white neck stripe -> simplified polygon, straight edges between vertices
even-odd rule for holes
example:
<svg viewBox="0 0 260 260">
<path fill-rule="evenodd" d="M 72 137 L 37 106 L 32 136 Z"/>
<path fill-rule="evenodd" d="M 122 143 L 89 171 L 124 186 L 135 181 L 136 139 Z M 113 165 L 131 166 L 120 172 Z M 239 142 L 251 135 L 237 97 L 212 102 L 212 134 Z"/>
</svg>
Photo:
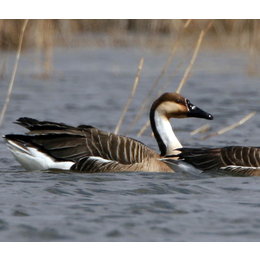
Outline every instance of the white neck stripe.
<svg viewBox="0 0 260 260">
<path fill-rule="evenodd" d="M 166 117 L 162 115 L 157 111 L 155 111 L 154 116 L 155 125 L 157 130 L 157 131 L 166 147 L 166 154 L 172 154 L 173 150 L 177 148 L 181 148 L 182 146 L 178 139 L 174 133 L 171 125 L 167 117 Z"/>
</svg>

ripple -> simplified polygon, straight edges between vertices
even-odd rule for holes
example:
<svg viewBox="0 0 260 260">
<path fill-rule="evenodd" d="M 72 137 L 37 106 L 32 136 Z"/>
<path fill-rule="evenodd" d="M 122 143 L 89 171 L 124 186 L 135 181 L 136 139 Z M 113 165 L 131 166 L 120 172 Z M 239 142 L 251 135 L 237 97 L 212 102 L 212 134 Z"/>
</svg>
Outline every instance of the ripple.
<svg viewBox="0 0 260 260">
<path fill-rule="evenodd" d="M 12 214 L 13 216 L 24 217 L 29 216 L 29 214 L 28 214 L 23 211 L 19 210 L 15 210 Z"/>
<path fill-rule="evenodd" d="M 252 207 L 256 207 L 256 208 L 260 207 L 260 203 L 252 203 L 242 202 L 238 202 L 238 204 L 243 205 L 249 206 Z"/>
<path fill-rule="evenodd" d="M 54 241 L 58 240 L 59 241 L 66 240 L 70 238 L 69 236 L 61 235 L 56 229 L 50 228 L 44 228 L 40 230 L 32 226 L 28 225 L 21 225 L 19 226 L 20 232 L 27 242 L 28 241 Z"/>
<path fill-rule="evenodd" d="M 93 196 L 93 193 L 91 193 L 82 189 L 78 189 L 80 188 L 76 189 L 76 193 L 81 194 L 79 195 L 83 195 L 89 197 Z"/>
<path fill-rule="evenodd" d="M 122 236 L 122 233 L 117 230 L 113 230 L 111 231 L 110 231 L 107 233 L 106 234 L 107 237 L 118 237 Z"/>
<path fill-rule="evenodd" d="M 8 223 L 5 221 L 1 219 L 0 220 L 0 231 L 3 231 L 8 229 Z"/>
<path fill-rule="evenodd" d="M 150 229 L 157 233 L 160 233 L 168 235 L 178 235 L 181 233 L 179 232 L 171 230 L 173 229 L 162 227 L 153 227 L 153 225 Z"/>
<path fill-rule="evenodd" d="M 86 174 L 69 171 L 40 171 L 26 172 L 14 159 L 2 140 L 0 144 L 0 159 L 1 215 L 0 224 L 1 240 L 20 241 L 130 241 L 169 241 L 208 240 L 221 241 L 234 240 L 247 241 L 251 240 L 259 241 L 260 233 L 258 229 L 260 223 L 258 214 L 260 185 L 260 177 L 239 178 L 218 172 L 194 173 L 152 173 L 148 172 L 126 173 L 108 173 Z M 16 95 L 12 96 L 13 104 L 7 111 L 5 123 L 1 129 L 4 134 L 24 130 L 11 123 L 20 116 L 31 116 L 44 120 L 56 120 L 73 125 L 86 124 L 113 131 L 122 111 L 119 109 L 127 98 L 126 91 L 121 85 L 130 86 L 136 73 L 135 64 L 144 53 L 143 49 L 108 48 L 104 49 L 83 47 L 71 50 L 58 48 L 55 53 L 56 65 L 68 75 L 62 82 L 54 76 L 51 81 L 33 79 L 25 73 L 20 85 L 15 89 Z M 247 58 L 237 52 L 230 54 L 200 50 L 201 60 L 197 67 L 198 73 L 194 73 L 192 80 L 195 92 L 188 88 L 183 89 L 184 96 L 193 96 L 191 101 L 207 110 L 209 106 L 215 114 L 215 120 L 211 121 L 211 128 L 217 130 L 230 124 L 230 115 L 234 123 L 241 119 L 239 111 L 243 110 L 244 115 L 259 109 L 259 78 L 249 77 L 241 69 Z M 171 121 L 176 133 L 185 146 L 195 147 L 212 145 L 212 147 L 239 144 L 254 145 L 258 137 L 257 131 L 251 131 L 259 127 L 259 114 L 257 119 L 249 121 L 241 127 L 203 142 L 199 139 L 205 135 L 190 136 L 189 132 L 201 126 L 202 121 L 195 119 Z M 156 80 L 155 72 L 159 72 L 167 57 L 166 52 L 144 52 L 148 61 L 144 71 L 146 82 L 132 101 L 122 129 L 122 134 L 136 114 L 138 108 L 145 98 L 151 81 Z M 106 71 L 115 60 L 117 56 L 118 67 L 122 68 L 123 75 L 116 78 Z M 157 144 L 148 131 L 139 140 L 157 150 Z M 132 135 L 133 139 L 144 122 L 140 122 L 133 128 Z M 25 89 L 29 94 L 24 102 L 18 97 L 25 97 Z M 109 91 L 104 91 L 104 86 L 109 80 Z M 5 95 L 5 88 L 0 88 L 1 97 Z M 176 62 L 181 61 L 181 55 L 176 55 Z M 41 95 L 34 88 L 40 85 Z M 65 106 L 72 106 L 64 112 Z M 71 100 L 77 100 L 75 106 Z M 70 83 L 75 85 L 73 91 Z M 75 115 L 76 108 L 80 112 Z"/>
<path fill-rule="evenodd" d="M 49 187 L 51 188 L 46 188 L 45 191 L 46 191 L 53 194 L 58 195 L 63 195 L 61 196 L 66 195 L 74 195 L 71 193 L 55 187 Z"/>
</svg>

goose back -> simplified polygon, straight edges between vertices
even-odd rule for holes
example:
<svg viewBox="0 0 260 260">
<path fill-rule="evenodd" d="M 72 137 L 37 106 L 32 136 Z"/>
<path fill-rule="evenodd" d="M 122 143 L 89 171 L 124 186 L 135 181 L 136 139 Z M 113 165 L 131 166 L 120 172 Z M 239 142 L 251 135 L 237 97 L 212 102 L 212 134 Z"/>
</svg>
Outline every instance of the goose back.
<svg viewBox="0 0 260 260">
<path fill-rule="evenodd" d="M 249 175 L 260 175 L 260 147 L 231 146 L 220 148 L 181 148 L 176 150 L 182 152 L 176 156 L 183 161 L 194 166 L 196 168 L 205 171 L 215 170 L 219 170 L 229 172 L 236 174 Z"/>
<path fill-rule="evenodd" d="M 159 161 L 160 156 L 154 151 L 140 142 L 134 139 L 100 130 L 91 126 L 83 125 L 76 127 L 71 126 L 61 123 L 54 123 L 46 121 L 40 121 L 28 118 L 20 118 L 16 122 L 30 130 L 26 135 L 5 135 L 6 139 L 16 142 L 25 149 L 32 147 L 58 161 L 70 161 L 75 163 L 70 169 L 78 171 L 100 172 L 111 171 L 158 171 L 161 166 L 166 171 L 173 171 L 164 163 Z"/>
</svg>

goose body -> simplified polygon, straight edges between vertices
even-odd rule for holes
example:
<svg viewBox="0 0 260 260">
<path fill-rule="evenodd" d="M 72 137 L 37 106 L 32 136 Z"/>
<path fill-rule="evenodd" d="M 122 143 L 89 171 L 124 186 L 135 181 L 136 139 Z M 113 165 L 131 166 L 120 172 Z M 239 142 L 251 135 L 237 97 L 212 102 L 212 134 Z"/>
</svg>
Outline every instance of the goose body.
<svg viewBox="0 0 260 260">
<path fill-rule="evenodd" d="M 25 117 L 17 119 L 16 123 L 30 130 L 25 134 L 9 134 L 4 136 L 7 146 L 19 163 L 27 170 L 39 170 L 54 169 L 73 170 L 83 172 L 123 172 L 127 171 L 166 172 L 173 172 L 172 168 L 161 159 L 166 155 L 172 154 L 174 149 L 182 147 L 172 129 L 169 119 L 173 117 L 177 118 L 194 117 L 209 119 L 213 119 L 213 116 L 191 104 L 187 99 L 176 93 L 165 93 L 154 102 L 150 111 L 150 118 L 151 126 L 160 149 L 161 154 L 159 154 L 142 143 L 134 139 L 100 130 L 92 126 L 82 125 L 75 127 L 61 123 L 45 121 L 39 121 L 35 119 Z"/>
<path fill-rule="evenodd" d="M 173 154 L 174 159 L 173 163 L 179 162 L 176 161 L 176 157 L 181 161 L 186 163 L 202 171 L 221 171 L 229 173 L 241 175 L 245 175 L 260 176 L 260 147 L 231 146 L 219 148 L 184 148 L 176 149 L 181 152 L 177 156 Z"/>
</svg>

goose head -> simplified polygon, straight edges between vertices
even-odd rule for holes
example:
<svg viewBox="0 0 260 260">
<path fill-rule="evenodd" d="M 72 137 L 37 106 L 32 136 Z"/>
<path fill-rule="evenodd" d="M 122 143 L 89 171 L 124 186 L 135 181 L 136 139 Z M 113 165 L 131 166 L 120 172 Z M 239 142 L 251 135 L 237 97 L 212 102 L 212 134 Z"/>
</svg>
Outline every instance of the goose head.
<svg viewBox="0 0 260 260">
<path fill-rule="evenodd" d="M 153 104 L 151 110 L 155 111 L 159 115 L 163 117 L 165 117 L 169 120 L 171 118 L 182 118 L 191 117 L 202 118 L 210 120 L 214 119 L 213 118 L 213 116 L 196 106 L 192 104 L 189 100 L 185 98 L 181 95 L 177 93 L 165 93 L 159 97 Z"/>
<path fill-rule="evenodd" d="M 154 101 L 150 111 L 150 120 L 152 129 L 159 146 L 161 152 L 161 156 L 164 156 L 168 154 L 172 154 L 176 148 L 181 148 L 182 146 L 173 131 L 169 119 L 172 118 L 184 118 L 191 117 L 202 118 L 212 120 L 213 116 L 194 105 L 187 99 L 177 93 L 165 93 L 158 98 L 158 99 Z"/>
</svg>

